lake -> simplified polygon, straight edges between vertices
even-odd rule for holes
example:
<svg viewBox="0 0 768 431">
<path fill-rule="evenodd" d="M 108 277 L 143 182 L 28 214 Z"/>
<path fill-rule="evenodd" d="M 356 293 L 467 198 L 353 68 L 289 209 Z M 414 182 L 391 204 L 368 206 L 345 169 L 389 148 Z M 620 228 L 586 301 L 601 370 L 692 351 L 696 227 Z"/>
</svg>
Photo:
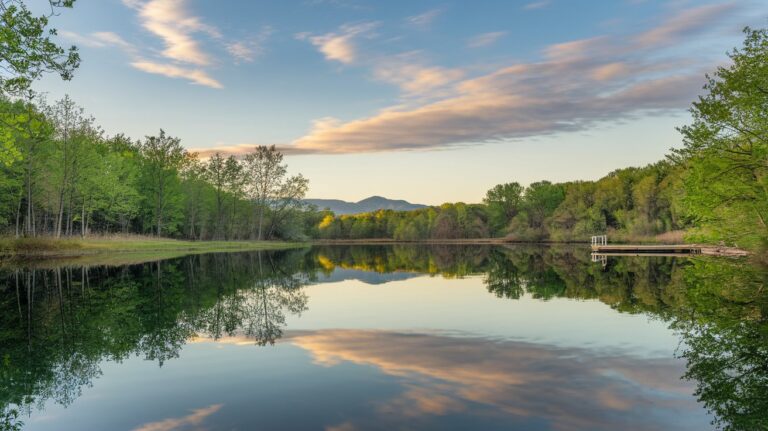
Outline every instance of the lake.
<svg viewBox="0 0 768 431">
<path fill-rule="evenodd" d="M 768 309 L 765 271 L 739 260 L 698 257 L 613 257 L 594 261 L 585 247 L 534 247 L 389 245 L 385 246 L 325 246 L 281 251 L 209 254 L 119 266 L 82 266 L 37 262 L 0 269 L 0 430 L 336 430 L 646 430 L 767 429 L 768 421 Z"/>
</svg>

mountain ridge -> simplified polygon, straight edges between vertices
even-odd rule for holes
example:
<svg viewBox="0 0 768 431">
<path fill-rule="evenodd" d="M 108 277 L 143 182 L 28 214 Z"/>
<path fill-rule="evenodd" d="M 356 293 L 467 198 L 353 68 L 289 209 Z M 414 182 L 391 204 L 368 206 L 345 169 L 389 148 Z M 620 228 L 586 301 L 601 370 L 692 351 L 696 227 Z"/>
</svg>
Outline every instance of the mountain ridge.
<svg viewBox="0 0 768 431">
<path fill-rule="evenodd" d="M 399 211 L 409 211 L 427 207 L 427 205 L 419 204 L 414 204 L 401 199 L 391 199 L 376 195 L 354 202 L 350 202 L 337 199 L 304 199 L 304 202 L 315 205 L 320 209 L 327 209 L 333 212 L 337 215 L 343 215 L 356 214 L 375 211 L 383 209 L 387 209 Z"/>
</svg>

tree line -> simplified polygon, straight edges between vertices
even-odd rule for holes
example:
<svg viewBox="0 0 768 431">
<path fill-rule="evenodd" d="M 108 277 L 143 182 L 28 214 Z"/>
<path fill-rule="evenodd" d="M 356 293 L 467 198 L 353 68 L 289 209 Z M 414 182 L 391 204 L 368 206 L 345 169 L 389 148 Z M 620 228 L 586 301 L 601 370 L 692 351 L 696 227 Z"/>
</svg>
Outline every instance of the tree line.
<svg viewBox="0 0 768 431">
<path fill-rule="evenodd" d="M 16 161 L 2 165 L 0 180 L 0 224 L 15 236 L 85 236 L 91 233 L 134 233 L 200 239 L 230 239 L 304 238 L 303 224 L 311 223 L 302 200 L 308 188 L 308 180 L 301 175 L 289 176 L 281 153 L 274 147 L 258 146 L 241 160 L 216 154 L 205 160 L 184 148 L 180 140 L 161 130 L 155 135 L 134 141 L 124 135 L 106 136 L 90 117 L 67 96 L 51 104 L 40 98 L 30 101 L 0 99 L 0 118 L 7 127 L 3 131 L 11 134 L 17 154 Z"/>
<path fill-rule="evenodd" d="M 665 161 L 642 168 L 630 168 L 617 170 L 597 181 L 579 181 L 563 183 L 535 182 L 526 187 L 515 182 L 498 185 L 488 190 L 482 204 L 451 203 L 407 212 L 386 210 L 363 214 L 339 216 L 325 215 L 319 226 L 319 236 L 329 239 L 390 238 L 398 240 L 459 239 L 502 237 L 524 241 L 582 241 L 597 233 L 610 231 L 614 236 L 645 237 L 691 227 L 693 222 L 682 206 L 679 195 L 682 170 L 669 162 Z"/>
</svg>

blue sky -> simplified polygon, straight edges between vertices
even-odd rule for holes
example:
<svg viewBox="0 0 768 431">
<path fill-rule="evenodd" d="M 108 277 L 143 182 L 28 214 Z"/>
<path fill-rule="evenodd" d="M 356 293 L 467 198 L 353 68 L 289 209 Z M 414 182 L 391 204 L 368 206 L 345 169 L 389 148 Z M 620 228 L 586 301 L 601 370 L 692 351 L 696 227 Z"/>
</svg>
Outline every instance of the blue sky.
<svg viewBox="0 0 768 431">
<path fill-rule="evenodd" d="M 700 92 L 704 73 L 727 61 L 726 51 L 740 44 L 742 27 L 766 25 L 768 4 L 758 1 L 613 0 L 430 1 L 316 0 L 278 1 L 192 0 L 78 0 L 74 8 L 53 19 L 63 42 L 80 46 L 83 63 L 72 82 L 62 82 L 50 76 L 38 85 L 51 99 L 70 94 L 111 134 L 122 132 L 137 139 L 161 129 L 181 138 L 185 146 L 204 155 L 216 150 L 239 155 L 258 144 L 275 144 L 285 151 L 291 172 L 300 172 L 310 179 L 310 196 L 356 200 L 375 194 L 430 204 L 452 201 L 477 202 L 493 184 L 512 181 L 596 179 L 614 169 L 656 161 L 681 141 L 674 127 L 689 121 L 685 110 Z"/>
</svg>

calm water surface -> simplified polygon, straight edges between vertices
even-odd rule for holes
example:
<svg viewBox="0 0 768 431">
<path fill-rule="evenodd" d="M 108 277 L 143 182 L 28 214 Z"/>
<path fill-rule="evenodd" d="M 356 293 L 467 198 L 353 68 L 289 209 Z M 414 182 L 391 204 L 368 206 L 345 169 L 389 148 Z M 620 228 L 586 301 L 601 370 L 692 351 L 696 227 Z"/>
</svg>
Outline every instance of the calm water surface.
<svg viewBox="0 0 768 431">
<path fill-rule="evenodd" d="M 123 266 L 54 266 L 46 264 L 0 269 L 0 429 L 57 430 L 393 430 L 397 429 L 474 430 L 643 430 L 767 429 L 768 423 L 768 299 L 764 290 L 766 272 L 734 260 L 654 258 L 615 258 L 593 263 L 587 251 L 579 248 L 520 248 L 451 246 L 337 246 L 274 252 L 212 254 Z"/>
</svg>

